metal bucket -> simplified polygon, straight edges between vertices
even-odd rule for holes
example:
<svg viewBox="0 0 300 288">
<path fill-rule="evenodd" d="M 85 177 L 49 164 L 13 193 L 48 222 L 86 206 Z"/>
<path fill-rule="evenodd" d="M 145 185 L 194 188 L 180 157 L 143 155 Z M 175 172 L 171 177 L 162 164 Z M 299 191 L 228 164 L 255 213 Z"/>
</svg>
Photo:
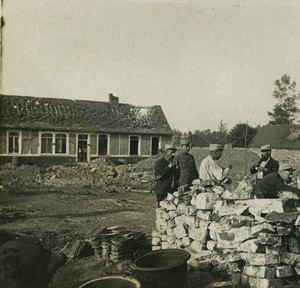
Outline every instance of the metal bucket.
<svg viewBox="0 0 300 288">
<path fill-rule="evenodd" d="M 187 251 L 179 249 L 165 249 L 153 251 L 137 258 L 132 262 L 134 263 L 130 266 L 136 271 L 132 274 L 140 281 L 143 288 L 187 288 L 187 262 L 191 256 Z"/>
<path fill-rule="evenodd" d="M 136 279 L 132 277 L 126 276 L 106 276 L 108 277 L 104 277 L 91 280 L 81 285 L 79 288 L 140 288 L 142 287 L 139 281 Z"/>
</svg>

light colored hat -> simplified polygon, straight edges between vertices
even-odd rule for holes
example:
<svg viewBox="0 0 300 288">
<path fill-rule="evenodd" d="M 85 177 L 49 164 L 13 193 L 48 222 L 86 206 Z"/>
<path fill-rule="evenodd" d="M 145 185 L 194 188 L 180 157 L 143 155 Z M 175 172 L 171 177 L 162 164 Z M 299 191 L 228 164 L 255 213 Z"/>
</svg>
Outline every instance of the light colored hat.
<svg viewBox="0 0 300 288">
<path fill-rule="evenodd" d="M 166 144 L 165 146 L 165 150 L 170 150 L 177 151 L 177 149 L 175 148 L 176 147 L 170 144 Z"/>
<path fill-rule="evenodd" d="M 181 139 L 180 144 L 181 145 L 190 145 L 190 143 L 188 139 Z"/>
<path fill-rule="evenodd" d="M 272 150 L 271 149 L 271 148 L 270 144 L 262 146 L 261 146 L 260 150 L 261 148 L 261 152 L 268 151 Z"/>
<path fill-rule="evenodd" d="M 280 166 L 280 170 L 289 171 L 295 171 L 295 169 L 291 166 L 293 165 L 287 164 L 281 164 Z"/>
<path fill-rule="evenodd" d="M 221 144 L 210 144 L 209 149 L 209 151 L 215 151 L 219 150 L 223 151 L 224 149 L 223 145 Z"/>
</svg>

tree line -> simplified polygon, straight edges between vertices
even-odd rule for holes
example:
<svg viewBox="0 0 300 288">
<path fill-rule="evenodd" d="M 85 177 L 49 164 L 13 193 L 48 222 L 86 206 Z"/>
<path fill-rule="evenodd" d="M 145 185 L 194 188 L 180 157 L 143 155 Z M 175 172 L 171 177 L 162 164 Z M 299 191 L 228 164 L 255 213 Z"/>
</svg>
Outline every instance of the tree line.
<svg viewBox="0 0 300 288">
<path fill-rule="evenodd" d="M 237 123 L 232 129 L 228 131 L 227 124 L 220 120 L 220 124 L 217 131 L 211 131 L 210 129 L 192 131 L 181 133 L 183 132 L 173 129 L 174 137 L 173 141 L 175 145 L 179 145 L 182 137 L 189 139 L 192 144 L 197 147 L 207 147 L 210 143 L 230 144 L 234 147 L 248 147 L 251 142 L 261 127 L 262 126 L 252 127 L 247 123 Z M 270 121 L 266 124 L 273 125 L 277 125 L 294 124 L 300 111 L 297 105 L 297 101 L 299 98 L 300 94 L 296 89 L 296 82 L 291 80 L 291 76 L 284 74 L 281 78 L 274 81 L 275 86 L 272 95 L 277 101 L 272 111 L 267 111 Z"/>
</svg>

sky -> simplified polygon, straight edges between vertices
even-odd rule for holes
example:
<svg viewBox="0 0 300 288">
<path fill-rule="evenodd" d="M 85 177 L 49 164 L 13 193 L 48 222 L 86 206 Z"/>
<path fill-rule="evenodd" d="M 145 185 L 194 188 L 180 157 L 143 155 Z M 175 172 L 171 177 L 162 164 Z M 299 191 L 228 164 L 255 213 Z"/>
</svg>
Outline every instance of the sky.
<svg viewBox="0 0 300 288">
<path fill-rule="evenodd" d="M 5 24 L 2 30 L 2 94 L 13 95 L 90 100 L 107 102 L 109 92 L 119 97 L 119 102 L 143 106 L 161 105 L 171 128 L 183 132 L 209 129 L 216 132 L 222 120 L 229 130 L 239 123 L 247 123 L 251 126 L 266 125 L 270 119 L 266 111 L 272 111 L 276 102 L 272 95 L 275 80 L 286 74 L 298 83 L 297 88 L 300 89 L 300 2 L 287 0 L 279 1 L 249 1 L 227 0 L 193 1 L 141 0 L 137 1 L 67 0 L 3 0 L 2 13 Z"/>
</svg>

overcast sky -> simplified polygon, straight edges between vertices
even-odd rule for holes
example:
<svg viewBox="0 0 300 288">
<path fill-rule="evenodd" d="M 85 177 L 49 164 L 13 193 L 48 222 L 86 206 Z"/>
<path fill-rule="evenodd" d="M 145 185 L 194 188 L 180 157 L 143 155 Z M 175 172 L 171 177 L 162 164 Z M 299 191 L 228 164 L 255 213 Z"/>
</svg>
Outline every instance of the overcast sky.
<svg viewBox="0 0 300 288">
<path fill-rule="evenodd" d="M 276 102 L 272 95 L 274 81 L 286 73 L 298 83 L 297 88 L 300 89 L 300 4 L 295 1 L 157 1 L 46 0 L 4 0 L 2 11 L 5 23 L 2 33 L 3 45 L 3 94 L 108 101 L 108 94 L 112 93 L 120 98 L 120 102 L 144 106 L 161 105 L 172 128 L 182 131 L 191 131 L 208 129 L 217 130 L 221 120 L 227 124 L 228 130 L 240 122 L 246 122 L 253 127 L 267 124 L 269 118 L 266 112 L 272 110 Z"/>
</svg>

